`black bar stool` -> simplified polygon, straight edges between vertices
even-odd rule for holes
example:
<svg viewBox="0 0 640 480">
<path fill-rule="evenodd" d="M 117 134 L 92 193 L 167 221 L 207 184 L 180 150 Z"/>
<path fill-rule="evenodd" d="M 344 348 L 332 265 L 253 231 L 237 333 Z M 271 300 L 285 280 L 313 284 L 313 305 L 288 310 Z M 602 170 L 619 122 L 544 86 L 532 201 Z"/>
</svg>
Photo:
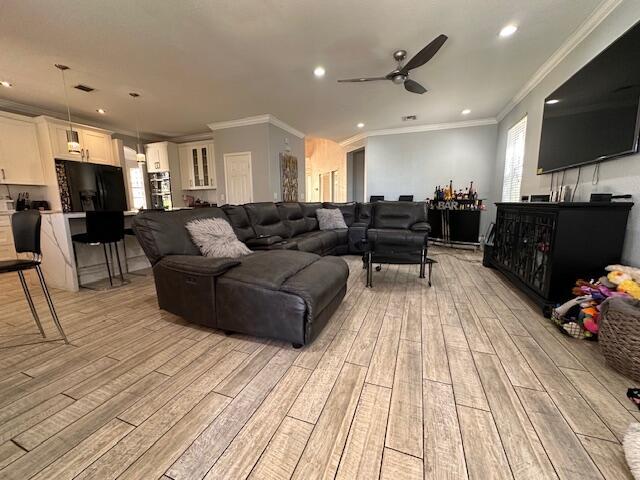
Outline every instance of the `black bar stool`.
<svg viewBox="0 0 640 480">
<path fill-rule="evenodd" d="M 109 260 L 110 255 L 113 264 L 113 255 L 112 244 L 115 248 L 115 250 L 121 283 L 120 287 L 126 283 L 121 265 L 118 246 L 118 242 L 124 241 L 124 212 L 120 211 L 86 211 L 86 233 L 76 234 L 72 236 L 72 242 L 95 246 L 102 245 L 110 286 L 113 287 L 113 277 Z M 80 285 L 80 276 L 78 270 L 78 283 L 81 288 L 91 288 Z M 74 245 L 74 253 L 77 266 L 77 253 Z M 109 250 L 109 256 L 107 254 L 107 246 Z"/>
<path fill-rule="evenodd" d="M 135 232 L 133 228 L 129 227 L 124 229 L 125 238 L 123 241 L 123 249 L 124 255 L 125 269 L 127 274 L 146 277 L 148 275 L 144 273 L 130 272 L 128 264 L 128 259 L 126 247 L 126 236 L 130 236 L 134 237 L 136 236 Z M 144 211 L 159 211 L 163 212 L 166 210 L 163 208 L 152 208 L 150 209 L 144 209 Z"/>
<path fill-rule="evenodd" d="M 20 259 L 0 261 L 0 273 L 17 272 L 27 301 L 33 317 L 41 335 L 45 336 L 35 305 L 29 291 L 28 285 L 24 276 L 24 270 L 35 269 L 37 274 L 54 323 L 65 343 L 69 344 L 58 317 L 40 266 L 42 257 L 40 237 L 41 231 L 41 217 L 38 210 L 28 210 L 14 213 L 11 220 L 15 249 L 17 253 L 32 253 L 33 259 Z"/>
<path fill-rule="evenodd" d="M 398 201 L 404 201 L 413 202 L 414 196 L 412 195 L 400 195 Z"/>
<path fill-rule="evenodd" d="M 125 270 L 128 275 L 147 276 L 145 273 L 132 272 L 129 269 L 128 262 L 128 258 L 126 246 L 126 236 L 131 236 L 135 237 L 135 233 L 133 228 L 125 228 L 124 233 L 125 237 L 122 242 L 123 246 L 124 260 L 125 266 Z"/>
<path fill-rule="evenodd" d="M 382 195 L 371 195 L 370 198 L 369 202 L 372 203 L 385 200 L 385 197 Z"/>
</svg>

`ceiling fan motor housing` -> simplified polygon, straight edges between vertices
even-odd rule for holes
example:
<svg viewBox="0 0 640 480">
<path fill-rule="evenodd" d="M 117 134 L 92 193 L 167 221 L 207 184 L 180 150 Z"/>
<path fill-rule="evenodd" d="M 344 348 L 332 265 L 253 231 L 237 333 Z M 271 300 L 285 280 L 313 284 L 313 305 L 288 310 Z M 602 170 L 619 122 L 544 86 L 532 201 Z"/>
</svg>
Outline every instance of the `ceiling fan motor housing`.
<svg viewBox="0 0 640 480">
<path fill-rule="evenodd" d="M 394 84 L 403 84 L 406 79 L 407 79 L 407 75 L 402 74 L 400 73 L 396 73 L 391 78 Z"/>
</svg>

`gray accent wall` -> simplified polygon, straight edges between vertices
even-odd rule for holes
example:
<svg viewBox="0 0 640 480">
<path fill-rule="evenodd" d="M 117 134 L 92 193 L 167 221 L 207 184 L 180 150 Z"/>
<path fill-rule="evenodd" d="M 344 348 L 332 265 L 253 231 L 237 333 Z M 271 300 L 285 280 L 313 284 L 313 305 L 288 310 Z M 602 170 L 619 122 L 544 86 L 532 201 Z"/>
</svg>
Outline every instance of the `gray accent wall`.
<svg viewBox="0 0 640 480">
<path fill-rule="evenodd" d="M 299 186 L 300 195 L 304 195 L 305 181 L 305 171 L 304 140 L 272 124 L 264 123 L 216 130 L 212 132 L 215 153 L 217 181 L 217 200 L 220 205 L 226 203 L 224 159 L 225 154 L 241 152 L 251 152 L 252 162 L 253 197 L 254 201 L 277 201 L 281 200 L 279 153 L 290 149 L 292 154 L 298 158 Z"/>
<path fill-rule="evenodd" d="M 494 175 L 497 132 L 497 125 L 480 126 L 391 135 L 372 136 L 368 138 L 365 150 L 366 186 L 366 195 L 384 195 L 386 199 L 397 200 L 400 194 L 413 194 L 416 201 L 432 198 L 436 186 L 448 184 L 451 179 L 455 189 L 466 188 L 472 180 L 480 198 L 487 198 L 490 194 Z M 481 233 L 483 235 L 487 224 L 487 216 L 484 212 Z"/>
<path fill-rule="evenodd" d="M 254 201 L 268 201 L 272 199 L 270 192 L 271 190 L 269 177 L 270 173 L 269 164 L 268 138 L 269 134 L 268 123 L 216 130 L 212 132 L 215 153 L 217 182 L 217 201 L 219 205 L 226 204 L 226 199 L 224 158 L 225 154 L 251 151 L 252 165 L 253 195 Z"/>
<path fill-rule="evenodd" d="M 501 200 L 507 134 L 508 130 L 523 117 L 527 115 L 527 129 L 521 195 L 540 194 L 548 194 L 551 186 L 551 174 L 536 175 L 544 104 L 545 98 L 640 19 L 640 3 L 636 0 L 625 0 L 572 51 L 519 103 L 510 112 L 498 125 L 497 157 L 495 163 L 495 174 L 492 191 L 492 201 Z M 635 204 L 630 215 L 623 253 L 623 263 L 640 267 L 640 155 L 634 155 L 600 163 L 600 178 L 596 185 L 592 184 L 595 166 L 583 166 L 574 201 L 588 201 L 591 193 L 632 194 Z M 575 187 L 577 179 L 577 168 L 566 171 L 564 184 Z M 490 216 L 495 216 L 495 209 L 491 208 Z M 595 229 L 605 227 L 593 225 Z"/>
<path fill-rule="evenodd" d="M 280 176 L 281 174 L 279 156 L 281 152 L 290 151 L 292 155 L 296 157 L 298 161 L 298 184 L 299 200 L 303 201 L 305 198 L 305 154 L 304 139 L 296 136 L 272 124 L 268 124 L 269 130 L 269 153 L 272 195 L 271 200 L 278 201 L 282 200 L 282 196 Z"/>
</svg>

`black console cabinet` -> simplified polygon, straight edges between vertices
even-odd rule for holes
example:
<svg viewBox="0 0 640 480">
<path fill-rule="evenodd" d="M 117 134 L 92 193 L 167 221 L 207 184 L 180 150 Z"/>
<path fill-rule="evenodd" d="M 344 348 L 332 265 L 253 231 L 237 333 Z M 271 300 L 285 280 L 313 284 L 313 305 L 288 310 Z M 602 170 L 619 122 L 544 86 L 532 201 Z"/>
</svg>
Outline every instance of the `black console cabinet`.
<svg viewBox="0 0 640 480">
<path fill-rule="evenodd" d="M 552 305 L 571 299 L 571 290 L 577 278 L 597 278 L 603 274 L 605 266 L 620 262 L 626 229 L 628 215 L 633 203 L 497 203 L 497 210 L 494 245 L 491 255 L 491 265 L 506 275 L 514 284 L 528 295 L 547 312 Z"/>
<path fill-rule="evenodd" d="M 430 208 L 428 212 L 428 221 L 431 227 L 429 239 L 449 244 L 474 245 L 479 246 L 479 239 L 481 210 L 461 209 L 462 210 Z"/>
</svg>

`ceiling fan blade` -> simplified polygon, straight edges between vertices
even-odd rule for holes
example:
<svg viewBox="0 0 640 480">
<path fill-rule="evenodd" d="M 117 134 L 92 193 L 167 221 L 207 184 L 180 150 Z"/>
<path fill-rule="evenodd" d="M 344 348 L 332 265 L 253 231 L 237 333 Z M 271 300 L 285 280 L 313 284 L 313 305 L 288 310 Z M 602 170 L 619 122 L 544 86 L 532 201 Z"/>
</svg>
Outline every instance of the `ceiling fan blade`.
<svg viewBox="0 0 640 480">
<path fill-rule="evenodd" d="M 388 79 L 385 77 L 361 77 L 359 78 L 346 79 L 342 79 L 336 80 L 340 83 L 353 82 L 357 83 L 373 81 L 386 80 Z"/>
<path fill-rule="evenodd" d="M 427 91 L 422 85 L 415 81 L 410 79 L 406 79 L 404 83 L 404 86 L 407 91 L 418 94 L 422 94 L 426 92 Z"/>
<path fill-rule="evenodd" d="M 407 63 L 401 70 L 405 74 L 411 70 L 421 66 L 428 62 L 439 50 L 441 48 L 448 38 L 445 34 L 441 34 L 419 52 L 412 58 Z"/>
</svg>

